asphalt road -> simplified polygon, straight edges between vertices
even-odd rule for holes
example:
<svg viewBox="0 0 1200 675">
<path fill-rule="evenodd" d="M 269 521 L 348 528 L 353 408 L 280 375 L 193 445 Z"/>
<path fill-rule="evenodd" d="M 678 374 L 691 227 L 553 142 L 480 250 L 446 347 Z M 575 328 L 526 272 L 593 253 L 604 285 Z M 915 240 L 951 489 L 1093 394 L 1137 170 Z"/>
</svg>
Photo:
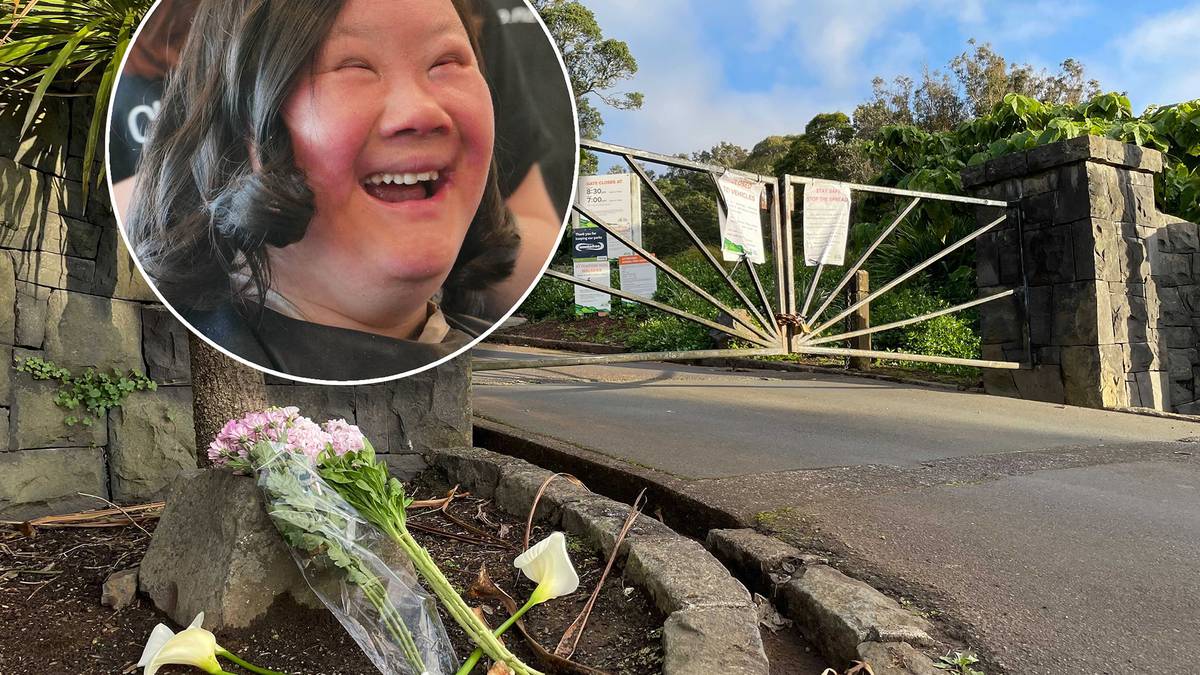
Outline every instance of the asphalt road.
<svg viewBox="0 0 1200 675">
<path fill-rule="evenodd" d="M 1200 425 L 1184 421 L 1068 407 L 848 377 L 766 372 L 736 372 L 663 364 L 478 372 L 472 396 L 476 414 L 615 458 L 685 486 L 686 491 L 747 520 L 755 519 L 800 547 L 830 552 L 840 568 L 936 614 L 945 632 L 983 650 L 992 674 L 1197 672 L 1200 649 L 1200 456 Z M 504 356 L 538 351 L 505 347 Z"/>
</svg>

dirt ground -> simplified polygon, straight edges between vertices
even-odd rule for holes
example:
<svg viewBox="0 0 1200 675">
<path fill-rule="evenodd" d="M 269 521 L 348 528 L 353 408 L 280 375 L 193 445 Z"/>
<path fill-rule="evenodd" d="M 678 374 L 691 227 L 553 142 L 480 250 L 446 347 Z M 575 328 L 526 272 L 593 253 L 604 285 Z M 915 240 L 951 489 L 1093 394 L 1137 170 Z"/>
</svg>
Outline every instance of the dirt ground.
<svg viewBox="0 0 1200 675">
<path fill-rule="evenodd" d="M 0 673 L 7 675 L 111 675 L 135 673 L 134 665 L 153 626 L 160 622 L 179 629 L 141 595 L 125 609 L 115 610 L 100 605 L 101 585 L 110 573 L 137 566 L 148 545 L 149 536 L 136 526 L 102 529 L 40 530 L 33 539 L 12 531 L 0 529 Z M 308 675 L 344 675 L 374 673 L 374 668 L 328 612 L 304 609 L 290 602 L 278 602 L 267 615 L 247 629 L 216 633 L 220 645 L 264 668 Z M 623 583 L 619 569 L 613 571 L 604 585 L 573 660 L 618 674 L 660 673 L 663 618 L 643 592 Z M 524 523 L 499 512 L 488 503 L 470 497 L 453 501 L 451 515 L 506 542 L 508 547 L 480 545 L 414 529 L 414 536 L 425 545 L 451 582 L 460 589 L 468 588 L 482 565 L 486 565 L 496 583 L 521 603 L 534 587 L 511 566 L 524 534 Z M 581 579 L 580 591 L 530 610 L 525 623 L 541 645 L 551 649 L 590 596 L 605 563 L 569 536 L 568 547 Z M 412 514 L 412 524 L 479 539 L 437 511 Z M 473 648 L 455 622 L 442 617 L 460 660 Z M 444 495 L 445 486 L 435 478 L 426 478 L 412 490 L 417 499 Z M 519 657 L 533 664 L 533 654 L 513 630 L 505 641 Z M 483 605 L 490 623 L 497 626 L 507 614 L 497 605 Z M 200 671 L 174 666 L 160 671 L 165 675 Z M 530 540 L 536 542 L 550 532 L 535 527 Z M 226 670 L 240 672 L 229 663 Z"/>
</svg>

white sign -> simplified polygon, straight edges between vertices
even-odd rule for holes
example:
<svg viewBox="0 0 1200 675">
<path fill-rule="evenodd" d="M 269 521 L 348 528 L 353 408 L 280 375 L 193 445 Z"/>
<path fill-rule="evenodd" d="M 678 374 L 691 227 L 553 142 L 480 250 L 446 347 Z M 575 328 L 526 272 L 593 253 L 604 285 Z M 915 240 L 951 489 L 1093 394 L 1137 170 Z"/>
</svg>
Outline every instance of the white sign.
<svg viewBox="0 0 1200 675">
<path fill-rule="evenodd" d="M 619 274 L 620 288 L 631 294 L 650 299 L 652 298 L 657 289 L 657 268 L 650 262 L 638 255 L 619 257 Z"/>
<path fill-rule="evenodd" d="M 828 181 L 815 181 L 805 185 L 803 201 L 804 256 L 806 266 L 813 266 L 819 264 L 842 265 L 844 261 L 851 204 L 850 188 L 848 184 Z"/>
<path fill-rule="evenodd" d="M 739 261 L 743 256 L 755 264 L 762 264 L 766 260 L 763 246 L 760 201 L 763 196 L 764 185 L 753 180 L 726 173 L 716 180 L 727 209 L 719 209 L 719 223 L 721 234 L 721 247 L 724 261 Z"/>
<path fill-rule="evenodd" d="M 581 286 L 574 285 L 576 313 L 590 313 L 599 311 L 608 312 L 611 308 L 611 296 L 606 293 Z M 607 287 L 611 286 L 610 268 L 608 260 L 600 261 L 575 261 L 573 272 L 577 278 Z"/>
<path fill-rule="evenodd" d="M 611 174 L 596 176 L 581 176 L 578 183 L 577 202 L 592 213 L 609 227 L 640 246 L 642 245 L 640 197 L 640 184 L 635 176 L 628 174 Z M 610 235 L 607 248 L 609 257 L 616 257 L 633 254 L 632 250 L 622 244 Z"/>
</svg>

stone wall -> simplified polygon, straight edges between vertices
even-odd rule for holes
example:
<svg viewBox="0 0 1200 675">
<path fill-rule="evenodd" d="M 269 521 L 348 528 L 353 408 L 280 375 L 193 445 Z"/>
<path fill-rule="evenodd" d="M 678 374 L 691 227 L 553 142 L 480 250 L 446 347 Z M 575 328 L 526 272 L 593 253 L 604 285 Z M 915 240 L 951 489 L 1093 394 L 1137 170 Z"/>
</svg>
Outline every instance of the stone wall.
<svg viewBox="0 0 1200 675">
<path fill-rule="evenodd" d="M 81 179 L 84 135 L 90 113 L 85 101 L 52 101 L 37 124 L 48 128 L 56 138 L 70 138 L 63 148 L 34 141 L 16 142 L 23 112 L 8 104 L 0 109 L 0 518 L 17 519 L 102 505 L 81 492 L 127 503 L 156 499 L 179 470 L 196 465 L 186 330 L 157 301 L 126 254 L 103 186 L 85 199 Z M 268 378 L 269 396 L 276 405 L 296 405 L 317 421 L 339 416 L 358 424 L 397 472 L 410 473 L 423 468 L 418 453 L 426 449 L 469 445 L 468 363 L 460 359 L 398 382 L 362 387 L 321 387 Z M 89 427 L 65 425 L 66 412 L 53 403 L 56 387 L 13 369 L 17 360 L 36 355 L 78 373 L 87 367 L 142 371 L 160 384 L 156 392 L 133 392 L 123 405 Z"/>
<path fill-rule="evenodd" d="M 1022 291 L 1022 256 L 1028 293 L 981 306 L 983 358 L 1025 361 L 1025 339 L 1030 347 L 1031 364 L 1019 371 L 985 371 L 984 383 L 988 393 L 1099 408 L 1144 407 L 1162 410 L 1189 410 L 1196 398 L 1197 293 L 1196 226 L 1158 213 L 1154 200 L 1154 177 L 1164 166 L 1160 152 L 1097 137 L 1084 137 L 1005 156 L 963 172 L 964 186 L 979 196 L 1010 202 L 1006 222 L 977 240 L 977 280 L 981 296 L 1012 288 Z M 1002 209 L 984 208 L 977 215 L 981 225 L 997 217 Z"/>
</svg>

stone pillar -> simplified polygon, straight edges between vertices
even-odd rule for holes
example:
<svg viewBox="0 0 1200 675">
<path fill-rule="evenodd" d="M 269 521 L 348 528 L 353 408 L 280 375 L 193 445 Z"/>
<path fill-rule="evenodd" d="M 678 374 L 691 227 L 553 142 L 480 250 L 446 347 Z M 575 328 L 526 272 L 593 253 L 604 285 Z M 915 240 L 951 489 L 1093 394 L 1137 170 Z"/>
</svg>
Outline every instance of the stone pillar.
<svg viewBox="0 0 1200 675">
<path fill-rule="evenodd" d="M 1160 152 L 1097 137 L 1082 137 L 1005 156 L 963 171 L 963 187 L 977 196 L 1011 202 L 1006 222 L 979 239 L 977 246 L 977 281 L 980 295 L 1029 285 L 1025 304 L 1019 297 L 988 303 L 980 308 L 984 359 L 1023 360 L 1025 332 L 1031 345 L 1032 367 L 1018 371 L 986 371 L 984 381 L 988 393 L 1096 408 L 1142 407 L 1171 410 L 1167 355 L 1168 336 L 1162 329 L 1159 294 L 1159 269 L 1165 264 L 1160 239 L 1166 220 L 1154 207 L 1154 178 L 1164 165 Z M 977 215 L 981 224 L 998 217 L 1000 209 L 984 207 Z"/>
</svg>

